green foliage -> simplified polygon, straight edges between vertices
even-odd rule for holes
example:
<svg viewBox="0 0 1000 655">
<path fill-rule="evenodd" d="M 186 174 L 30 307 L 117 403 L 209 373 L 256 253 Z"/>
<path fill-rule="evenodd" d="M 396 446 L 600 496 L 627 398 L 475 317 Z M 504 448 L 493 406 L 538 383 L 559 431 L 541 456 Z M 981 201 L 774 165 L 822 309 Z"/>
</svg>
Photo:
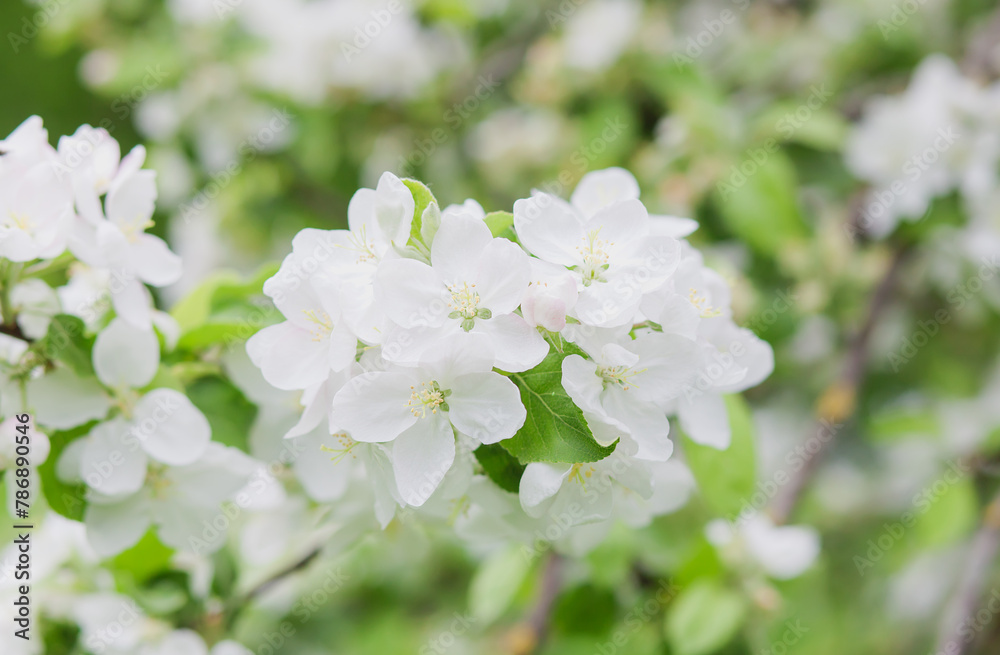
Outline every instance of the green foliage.
<svg viewBox="0 0 1000 655">
<path fill-rule="evenodd" d="M 736 395 L 730 395 L 725 399 L 732 435 L 731 445 L 724 451 L 692 442 L 685 434 L 683 439 L 684 449 L 688 464 L 698 484 L 699 490 L 707 505 L 715 514 L 728 517 L 737 514 L 755 490 L 756 476 L 756 458 L 754 445 L 753 428 L 750 411 L 744 399 Z"/>
<path fill-rule="evenodd" d="M 52 318 L 45 336 L 32 345 L 32 350 L 47 361 L 60 362 L 67 365 L 79 376 L 89 376 L 94 374 L 91 358 L 91 351 L 94 339 L 86 336 L 86 330 L 84 322 L 78 317 L 65 314 L 57 314 Z"/>
<path fill-rule="evenodd" d="M 518 544 L 512 544 L 495 552 L 483 562 L 472 578 L 469 590 L 469 612 L 479 624 L 490 624 L 504 614 L 514 600 L 533 567 L 533 559 L 525 548 Z"/>
<path fill-rule="evenodd" d="M 192 403 L 205 415 L 212 429 L 212 440 L 230 446 L 234 446 L 246 452 L 248 448 L 247 440 L 249 431 L 257 412 L 256 406 L 249 402 L 231 382 L 219 376 L 208 376 L 197 379 L 187 387 L 187 394 Z"/>
<path fill-rule="evenodd" d="M 486 474 L 491 479 L 501 488 L 508 492 L 517 493 L 519 488 L 519 483 L 526 466 L 521 463 L 499 444 L 485 444 L 479 446 L 473 453 Z"/>
<path fill-rule="evenodd" d="M 71 443 L 89 433 L 96 422 L 92 422 L 67 431 L 60 431 L 49 433 L 50 451 L 47 459 L 38 469 L 42 484 L 42 491 L 50 508 L 64 517 L 79 521 L 83 519 L 86 506 L 85 494 L 87 488 L 82 484 L 67 484 L 60 480 L 56 473 L 57 463 L 65 450 Z"/>
<path fill-rule="evenodd" d="M 763 163 L 759 163 L 749 155 L 736 161 L 720 182 L 715 194 L 715 204 L 727 228 L 736 236 L 764 255 L 773 256 L 788 246 L 790 241 L 802 239 L 808 235 L 798 202 L 796 176 L 791 161 L 779 150 L 768 153 L 761 148 Z M 741 167 L 745 167 L 748 172 L 742 172 Z"/>
<path fill-rule="evenodd" d="M 503 447 L 523 463 L 536 462 L 551 462 L 572 463 L 597 461 L 611 455 L 615 445 L 604 447 L 596 442 L 582 412 L 569 397 L 562 385 L 562 360 L 572 352 L 568 351 L 562 352 L 552 351 L 539 365 L 526 372 L 513 374 L 509 377 L 519 388 L 521 401 L 527 412 L 525 423 L 512 438 L 499 442 Z"/>
<path fill-rule="evenodd" d="M 149 530 L 139 542 L 127 550 L 114 557 L 113 564 L 116 576 L 126 587 L 143 584 L 154 576 L 168 569 L 170 561 L 174 551 L 160 542 L 154 530 Z"/>
<path fill-rule="evenodd" d="M 171 314 L 181 327 L 181 334 L 177 346 L 180 351 L 198 351 L 212 346 L 246 340 L 261 328 L 280 320 L 280 315 L 262 295 L 263 283 L 277 272 L 278 264 L 271 264 L 263 267 L 249 279 L 244 280 L 239 274 L 231 271 L 221 271 L 211 276 L 173 307 Z"/>
<path fill-rule="evenodd" d="M 693 583 L 681 592 L 669 609 L 665 621 L 665 634 L 674 652 L 678 655 L 705 655 L 715 652 L 731 640 L 744 622 L 748 608 L 747 601 L 742 594 L 727 588 L 716 580 L 704 580 Z"/>
</svg>

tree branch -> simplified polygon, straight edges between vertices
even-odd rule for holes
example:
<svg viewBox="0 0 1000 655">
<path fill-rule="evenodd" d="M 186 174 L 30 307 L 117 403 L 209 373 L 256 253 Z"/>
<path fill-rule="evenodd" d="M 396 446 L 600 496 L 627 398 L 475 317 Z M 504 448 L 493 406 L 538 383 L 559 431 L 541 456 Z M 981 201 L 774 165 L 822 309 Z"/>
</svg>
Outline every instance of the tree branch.
<svg viewBox="0 0 1000 655">
<path fill-rule="evenodd" d="M 556 599 L 562 589 L 564 560 L 561 555 L 551 552 L 545 561 L 541 576 L 540 589 L 536 603 L 526 622 L 514 628 L 507 636 L 508 650 L 514 655 L 530 655 L 539 651 L 548 635 L 552 610 Z"/>
<path fill-rule="evenodd" d="M 936 652 L 952 655 L 963 655 L 969 652 L 976 639 L 969 639 L 963 628 L 967 619 L 976 614 L 983 597 L 992 564 L 1000 547 L 1000 491 L 992 499 L 984 512 L 981 526 L 973 538 L 966 560 L 966 565 L 955 594 L 944 614 L 940 628 Z"/>
<path fill-rule="evenodd" d="M 817 420 L 813 433 L 815 439 L 829 431 L 825 439 L 821 439 L 819 449 L 805 460 L 805 464 L 773 499 L 769 512 L 775 523 L 781 524 L 787 522 L 812 476 L 835 440 L 835 435 L 842 424 L 852 417 L 856 408 L 856 397 L 868 365 L 870 340 L 878 321 L 889 304 L 902 264 L 909 252 L 909 247 L 901 246 L 896 251 L 885 273 L 873 292 L 864 321 L 851 341 L 841 375 L 825 390 L 816 403 Z"/>
</svg>

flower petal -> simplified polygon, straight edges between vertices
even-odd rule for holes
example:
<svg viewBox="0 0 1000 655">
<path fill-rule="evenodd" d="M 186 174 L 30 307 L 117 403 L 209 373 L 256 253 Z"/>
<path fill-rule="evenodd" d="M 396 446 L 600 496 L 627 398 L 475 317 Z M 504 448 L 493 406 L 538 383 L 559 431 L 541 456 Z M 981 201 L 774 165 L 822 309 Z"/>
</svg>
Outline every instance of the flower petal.
<svg viewBox="0 0 1000 655">
<path fill-rule="evenodd" d="M 453 463 L 456 450 L 454 434 L 451 425 L 442 412 L 418 421 L 411 427 L 398 436 L 392 447 L 392 463 L 399 494 L 405 503 L 412 506 L 422 506 L 438 487 Z"/>
<path fill-rule="evenodd" d="M 99 379 L 107 386 L 118 389 L 143 387 L 151 381 L 155 375 L 159 364 L 160 351 L 158 338 L 152 330 L 142 330 L 120 318 L 115 318 L 98 335 L 95 341 L 92 354 L 94 369 Z"/>
<path fill-rule="evenodd" d="M 143 397 L 135 406 L 132 422 L 132 432 L 139 441 L 143 449 L 153 458 L 160 462 L 174 466 L 189 464 L 197 460 L 204 454 L 211 437 L 211 428 L 206 418 L 184 394 L 172 389 L 155 389 Z"/>
<path fill-rule="evenodd" d="M 456 378 L 448 400 L 450 409 L 448 413 L 451 422 L 459 431 L 480 443 L 489 444 L 512 437 L 524 423 L 526 416 L 526 411 L 520 400 L 520 393 L 516 385 L 507 378 L 498 374 L 490 372 L 463 375 Z"/>
<path fill-rule="evenodd" d="M 393 372 L 373 372 L 360 375 L 352 379 L 335 396 L 333 402 L 333 421 L 356 441 L 375 442 L 392 441 L 418 421 L 407 405 L 413 383 L 411 375 Z"/>
<path fill-rule="evenodd" d="M 80 463 L 80 476 L 90 488 L 107 496 L 133 494 L 143 487 L 147 471 L 147 457 L 137 444 L 127 442 L 128 424 L 119 417 L 111 421 L 95 426 L 84 440 Z"/>
</svg>

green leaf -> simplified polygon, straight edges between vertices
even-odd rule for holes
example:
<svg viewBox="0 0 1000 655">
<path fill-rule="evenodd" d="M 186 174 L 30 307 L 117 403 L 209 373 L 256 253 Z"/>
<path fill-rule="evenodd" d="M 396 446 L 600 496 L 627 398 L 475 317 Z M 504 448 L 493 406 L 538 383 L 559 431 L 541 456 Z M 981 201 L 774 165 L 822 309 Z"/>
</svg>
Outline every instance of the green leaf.
<svg viewBox="0 0 1000 655">
<path fill-rule="evenodd" d="M 774 256 L 790 241 L 804 238 L 808 234 L 798 205 L 796 176 L 790 160 L 780 151 L 772 151 L 761 157 L 762 163 L 747 155 L 739 159 L 725 172 L 716 185 L 715 204 L 728 229 L 762 254 Z"/>
<path fill-rule="evenodd" d="M 224 284 L 233 284 L 239 281 L 238 275 L 232 271 L 220 271 L 206 279 L 202 283 L 174 305 L 170 312 L 171 316 L 178 322 L 182 334 L 203 324 L 208 320 L 212 309 L 212 300 L 216 291 Z"/>
<path fill-rule="evenodd" d="M 212 429 L 212 440 L 239 448 L 245 452 L 248 451 L 247 439 L 250 428 L 256 415 L 256 406 L 249 402 L 238 389 L 228 381 L 217 376 L 199 378 L 187 387 L 187 393 L 192 403 L 206 416 Z"/>
<path fill-rule="evenodd" d="M 552 352 L 536 367 L 526 372 L 513 374 L 509 378 L 518 386 L 522 403 L 527 411 L 525 423 L 512 438 L 499 442 L 503 447 L 523 463 L 538 462 L 551 462 L 572 463 L 597 461 L 611 455 L 616 444 L 605 447 L 597 443 L 581 411 L 572 401 L 562 385 L 562 360 L 571 353 L 569 348 L 563 352 Z"/>
<path fill-rule="evenodd" d="M 740 395 L 729 395 L 725 399 L 733 439 L 728 449 L 720 450 L 695 443 L 684 434 L 683 441 L 688 464 L 698 484 L 699 489 L 706 503 L 713 512 L 722 516 L 734 516 L 738 514 L 743 504 L 755 492 L 756 478 L 756 459 L 750 410 Z"/>
<path fill-rule="evenodd" d="M 485 444 L 478 447 L 474 452 L 475 456 L 489 478 L 495 482 L 498 486 L 506 491 L 514 493 L 518 493 L 520 479 L 526 467 L 509 453 L 500 444 Z"/>
<path fill-rule="evenodd" d="M 498 619 L 510 606 L 533 567 L 533 558 L 526 556 L 527 550 L 517 544 L 512 544 L 494 553 L 484 561 L 474 575 L 470 584 L 469 597 L 470 612 L 479 624 L 486 625 Z"/>
<path fill-rule="evenodd" d="M 79 521 L 83 520 L 86 503 L 85 497 L 86 487 L 82 484 L 66 484 L 59 479 L 56 474 L 56 465 L 66 447 L 74 441 L 89 433 L 97 421 L 66 431 L 53 432 L 49 434 L 50 450 L 47 460 L 38 469 L 42 485 L 42 491 L 50 508 L 65 517 Z"/>
<path fill-rule="evenodd" d="M 591 583 L 584 583 L 562 593 L 553 611 L 553 623 L 562 632 L 569 634 L 583 634 L 600 635 L 610 632 L 615 626 L 618 606 L 612 589 L 598 587 Z"/>
<path fill-rule="evenodd" d="M 126 575 L 130 577 L 129 584 L 141 585 L 158 573 L 169 568 L 169 564 L 174 551 L 160 542 L 154 530 L 150 529 L 137 544 L 114 557 L 113 562 L 113 567 L 116 577 Z"/>
<path fill-rule="evenodd" d="M 496 211 L 487 214 L 484 219 L 491 232 L 494 237 L 498 237 L 513 226 L 514 221 L 512 212 L 502 211 Z"/>
<path fill-rule="evenodd" d="M 747 603 L 742 595 L 724 587 L 717 581 L 697 581 L 680 593 L 668 611 L 665 622 L 665 633 L 673 651 L 679 655 L 705 655 L 717 651 L 731 640 L 743 623 L 747 612 Z"/>
<path fill-rule="evenodd" d="M 194 349 L 221 342 L 234 334 L 245 340 L 260 328 L 278 319 L 278 313 L 268 304 L 263 306 L 252 303 L 251 299 L 262 296 L 263 283 L 275 274 L 279 265 L 272 263 L 262 267 L 247 280 L 234 271 L 221 271 L 211 276 L 174 306 L 170 313 L 182 329 L 178 347 L 184 349 Z"/>
<path fill-rule="evenodd" d="M 979 506 L 975 486 L 969 476 L 969 470 L 963 471 L 956 463 L 941 474 L 914 496 L 914 513 L 917 517 L 915 527 L 917 541 L 924 549 L 939 549 L 961 541 L 969 535 L 976 526 L 979 516 Z"/>
<path fill-rule="evenodd" d="M 32 350 L 49 361 L 58 361 L 64 363 L 80 376 L 86 376 L 94 374 L 91 358 L 93 339 L 85 337 L 85 324 L 79 317 L 63 314 L 58 314 L 52 318 L 46 335 L 32 346 Z"/>
<path fill-rule="evenodd" d="M 416 242 L 421 242 L 422 228 L 424 213 L 427 208 L 431 203 L 438 204 L 436 199 L 428 187 L 420 181 L 409 178 L 403 178 L 401 181 L 407 186 L 414 198 L 414 212 L 410 235 L 410 240 Z"/>
</svg>

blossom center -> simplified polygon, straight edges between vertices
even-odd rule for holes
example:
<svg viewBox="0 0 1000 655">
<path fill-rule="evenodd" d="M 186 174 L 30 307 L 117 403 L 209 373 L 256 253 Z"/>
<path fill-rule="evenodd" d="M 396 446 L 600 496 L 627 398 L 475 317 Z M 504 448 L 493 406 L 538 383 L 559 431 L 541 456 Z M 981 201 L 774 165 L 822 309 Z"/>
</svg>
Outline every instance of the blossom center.
<svg viewBox="0 0 1000 655">
<path fill-rule="evenodd" d="M 9 219 L 13 224 L 13 226 L 23 231 L 28 231 L 34 227 L 34 222 L 30 219 L 28 215 L 16 213 L 12 211 L 9 211 Z"/>
<path fill-rule="evenodd" d="M 598 368 L 597 372 L 604 382 L 606 387 L 609 383 L 619 387 L 625 391 L 639 387 L 633 379 L 647 369 L 636 370 L 625 366 L 608 366 Z"/>
<path fill-rule="evenodd" d="M 700 317 L 705 318 L 715 317 L 721 315 L 721 311 L 714 308 L 708 303 L 707 296 L 698 294 L 696 289 L 692 287 L 689 290 L 688 300 L 698 309 Z"/>
<path fill-rule="evenodd" d="M 463 329 L 467 331 L 472 329 L 476 318 L 488 319 L 493 316 L 489 309 L 479 306 L 481 299 L 476 289 L 476 285 L 465 282 L 459 284 L 447 285 L 451 296 L 447 306 L 452 310 L 449 314 L 449 318 L 456 319 L 461 319 Z"/>
<path fill-rule="evenodd" d="M 338 441 L 339 447 L 334 448 L 323 445 L 320 446 L 321 451 L 335 454 L 331 459 L 335 464 L 338 463 L 349 455 L 353 458 L 357 457 L 351 452 L 358 443 L 345 433 L 341 432 L 330 435 Z"/>
<path fill-rule="evenodd" d="M 311 327 L 310 331 L 313 341 L 321 341 L 328 337 L 334 327 L 332 319 L 326 311 L 313 309 L 314 310 L 302 310 L 307 320 L 315 327 Z"/>
<path fill-rule="evenodd" d="M 350 242 L 352 247 L 349 249 L 358 253 L 357 265 L 369 262 L 377 262 L 379 258 L 375 252 L 375 245 L 373 241 L 368 238 L 366 226 L 362 226 L 360 229 L 350 232 Z"/>
<path fill-rule="evenodd" d="M 429 409 L 431 414 L 436 414 L 439 408 L 443 411 L 448 411 L 449 407 L 445 399 L 451 394 L 451 390 L 442 390 L 437 381 L 421 382 L 419 386 L 411 385 L 411 394 L 406 406 L 416 418 L 426 418 Z"/>
<path fill-rule="evenodd" d="M 120 228 L 127 240 L 131 243 L 137 242 L 138 238 L 145 230 L 154 226 L 155 222 L 151 219 L 143 220 L 140 219 L 127 223 Z"/>
<path fill-rule="evenodd" d="M 570 481 L 575 481 L 585 488 L 586 488 L 586 481 L 590 479 L 596 470 L 593 465 L 580 463 L 577 463 L 572 466 L 568 477 Z"/>
<path fill-rule="evenodd" d="M 579 268 L 584 286 L 589 286 L 595 282 L 607 282 L 603 275 L 610 266 L 609 262 L 610 258 L 609 249 L 615 243 L 598 238 L 601 227 L 588 233 L 584 238 L 585 244 L 576 248 L 582 259 L 582 264 Z"/>
</svg>

